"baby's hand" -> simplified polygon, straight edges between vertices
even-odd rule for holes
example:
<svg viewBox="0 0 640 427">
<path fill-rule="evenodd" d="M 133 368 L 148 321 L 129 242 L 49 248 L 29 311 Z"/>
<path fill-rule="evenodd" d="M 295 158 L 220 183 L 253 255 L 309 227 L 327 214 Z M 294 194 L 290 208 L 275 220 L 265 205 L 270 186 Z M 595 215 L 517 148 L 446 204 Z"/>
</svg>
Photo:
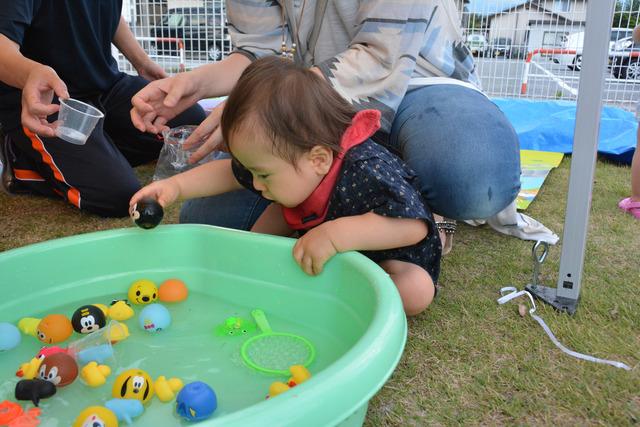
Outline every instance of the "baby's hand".
<svg viewBox="0 0 640 427">
<path fill-rule="evenodd" d="M 333 256 L 338 252 L 333 242 L 330 237 L 331 222 L 326 222 L 310 230 L 297 241 L 293 249 L 293 256 L 296 261 L 305 272 L 310 275 L 317 275 L 322 272 L 324 264 Z"/>
<path fill-rule="evenodd" d="M 130 200 L 130 211 L 132 210 L 134 205 L 144 198 L 150 198 L 158 201 L 159 204 L 163 207 L 167 207 L 178 199 L 180 192 L 178 184 L 173 179 L 166 179 L 164 180 L 156 181 L 144 187 L 134 194 Z"/>
</svg>

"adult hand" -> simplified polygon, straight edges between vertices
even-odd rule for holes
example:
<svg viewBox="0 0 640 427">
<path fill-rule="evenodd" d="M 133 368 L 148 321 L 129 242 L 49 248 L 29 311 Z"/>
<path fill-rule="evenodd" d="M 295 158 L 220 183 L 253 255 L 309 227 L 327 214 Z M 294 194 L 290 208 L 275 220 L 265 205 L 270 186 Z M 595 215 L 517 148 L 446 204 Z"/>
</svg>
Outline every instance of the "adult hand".
<svg viewBox="0 0 640 427">
<path fill-rule="evenodd" d="M 332 222 L 330 221 L 317 226 L 310 230 L 299 239 L 294 246 L 293 251 L 293 256 L 304 272 L 310 275 L 317 275 L 321 273 L 326 262 L 338 252 L 330 236 L 331 232 Z"/>
<path fill-rule="evenodd" d="M 226 101 L 223 101 L 214 108 L 208 116 L 188 138 L 183 145 L 184 149 L 189 149 L 199 142 L 204 141 L 200 147 L 189 157 L 189 163 L 196 163 L 214 150 L 221 144 L 222 140 L 220 121 Z"/>
<path fill-rule="evenodd" d="M 142 64 L 136 67 L 135 66 L 136 70 L 140 76 L 150 81 L 162 79 L 168 77 L 168 76 L 164 69 L 159 65 L 150 59 L 149 59 Z"/>
<path fill-rule="evenodd" d="M 135 193 L 131 198 L 129 204 L 131 213 L 134 205 L 143 199 L 148 198 L 156 200 L 163 208 L 168 206 L 177 200 L 180 194 L 180 188 L 176 181 L 170 178 L 165 180 L 156 181 L 144 187 Z"/>
<path fill-rule="evenodd" d="M 55 131 L 56 123 L 50 123 L 46 120 L 48 116 L 55 113 L 59 110 L 60 106 L 56 104 L 52 104 L 54 94 L 63 99 L 69 98 L 69 94 L 65 84 L 51 67 L 45 66 L 36 66 L 30 71 L 26 81 L 22 89 L 22 106 L 21 119 L 23 126 L 35 133 L 47 137 L 51 137 L 55 136 Z"/>
<path fill-rule="evenodd" d="M 180 113 L 195 103 L 199 99 L 198 86 L 191 73 L 181 73 L 173 77 L 152 81 L 132 98 L 133 107 L 130 113 L 132 122 L 137 129 L 143 132 L 159 133 L 167 128 L 166 123 Z"/>
</svg>

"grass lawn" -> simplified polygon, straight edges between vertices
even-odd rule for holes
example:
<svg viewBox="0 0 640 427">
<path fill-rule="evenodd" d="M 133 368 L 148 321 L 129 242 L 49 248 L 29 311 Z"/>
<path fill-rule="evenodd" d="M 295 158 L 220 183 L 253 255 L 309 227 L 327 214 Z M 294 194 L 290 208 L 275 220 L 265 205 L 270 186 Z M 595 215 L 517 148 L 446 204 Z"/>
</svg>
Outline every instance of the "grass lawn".
<svg viewBox="0 0 640 427">
<path fill-rule="evenodd" d="M 638 425 L 640 421 L 640 228 L 640 222 L 618 210 L 617 201 L 629 193 L 629 169 L 598 161 L 580 305 L 574 317 L 554 312 L 551 308 L 539 305 L 538 312 L 563 344 L 576 351 L 625 362 L 634 368 L 631 372 L 574 359 L 557 350 L 535 321 L 529 317 L 521 318 L 517 313 L 517 302 L 498 307 L 496 301 L 500 287 L 511 285 L 521 288 L 532 278 L 531 243 L 501 235 L 485 227 L 459 226 L 452 252 L 444 259 L 441 278 L 442 289 L 437 300 L 427 312 L 409 321 L 409 337 L 403 357 L 394 375 L 370 404 L 366 426 L 453 425 L 459 424 L 506 425 Z M 104 219 L 80 213 L 58 201 L 35 197 L 8 197 L 0 193 L 0 251 L 59 237 L 100 230 L 132 226 L 129 219 Z M 526 212 L 562 236 L 570 160 L 565 158 L 560 167 L 552 171 L 540 194 Z M 552 249 L 540 273 L 543 284 L 555 287 L 561 250 L 558 245 Z M 177 206 L 166 213 L 165 223 L 178 222 Z M 152 167 L 138 168 L 142 180 L 150 179 Z"/>
</svg>

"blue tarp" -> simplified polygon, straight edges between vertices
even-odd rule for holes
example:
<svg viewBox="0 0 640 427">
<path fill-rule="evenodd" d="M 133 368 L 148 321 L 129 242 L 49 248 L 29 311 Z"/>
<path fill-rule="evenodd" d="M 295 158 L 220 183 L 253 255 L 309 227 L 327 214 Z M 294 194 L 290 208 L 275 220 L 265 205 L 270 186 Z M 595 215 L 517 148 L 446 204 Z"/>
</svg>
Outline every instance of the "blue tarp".
<svg viewBox="0 0 640 427">
<path fill-rule="evenodd" d="M 506 115 L 513 125 L 519 137 L 521 149 L 572 153 L 573 137 L 575 125 L 576 102 L 563 101 L 537 101 L 522 99 L 492 99 Z M 604 107 L 601 115 L 600 138 L 598 148 L 599 153 L 615 161 L 626 163 L 630 163 L 636 146 L 636 135 L 638 124 L 633 113 L 614 107 Z"/>
</svg>

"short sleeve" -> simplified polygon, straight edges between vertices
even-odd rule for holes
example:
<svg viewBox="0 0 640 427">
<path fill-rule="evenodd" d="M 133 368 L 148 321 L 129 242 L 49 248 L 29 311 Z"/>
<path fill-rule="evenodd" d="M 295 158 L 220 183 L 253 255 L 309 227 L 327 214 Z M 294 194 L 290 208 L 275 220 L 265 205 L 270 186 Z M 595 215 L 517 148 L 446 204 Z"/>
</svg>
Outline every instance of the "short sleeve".
<svg viewBox="0 0 640 427">
<path fill-rule="evenodd" d="M 5 0 L 0 3 L 0 33 L 20 45 L 22 45 L 26 32 L 30 25 L 41 4 L 41 0 Z"/>
<path fill-rule="evenodd" d="M 389 158 L 375 157 L 360 160 L 353 165 L 361 170 L 370 184 L 365 187 L 367 194 L 366 198 L 370 201 L 371 207 L 370 211 L 379 215 L 395 218 L 429 219 L 430 217 L 421 195 L 411 183 L 416 178 L 404 166 L 401 162 L 389 156 Z"/>
</svg>

